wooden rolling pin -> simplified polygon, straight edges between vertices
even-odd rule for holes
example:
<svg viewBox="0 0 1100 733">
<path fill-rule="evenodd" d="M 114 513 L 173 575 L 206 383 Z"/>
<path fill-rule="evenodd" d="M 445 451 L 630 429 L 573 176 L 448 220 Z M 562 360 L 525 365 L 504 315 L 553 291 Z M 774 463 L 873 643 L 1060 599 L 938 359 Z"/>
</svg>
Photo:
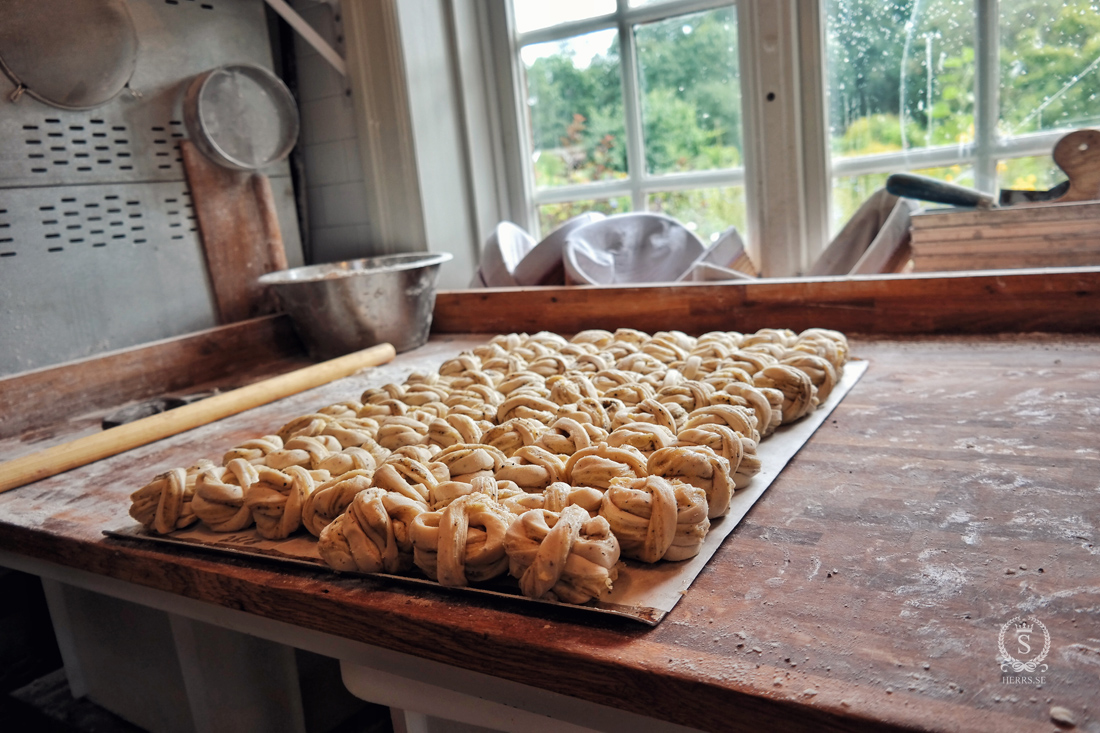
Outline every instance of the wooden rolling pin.
<svg viewBox="0 0 1100 733">
<path fill-rule="evenodd" d="M 386 342 L 369 348 L 268 379 L 256 383 L 56 446 L 0 464 L 0 493 L 22 486 L 221 419 L 246 410 L 307 390 L 350 375 L 364 368 L 385 363 L 396 357 L 394 347 Z"/>
</svg>

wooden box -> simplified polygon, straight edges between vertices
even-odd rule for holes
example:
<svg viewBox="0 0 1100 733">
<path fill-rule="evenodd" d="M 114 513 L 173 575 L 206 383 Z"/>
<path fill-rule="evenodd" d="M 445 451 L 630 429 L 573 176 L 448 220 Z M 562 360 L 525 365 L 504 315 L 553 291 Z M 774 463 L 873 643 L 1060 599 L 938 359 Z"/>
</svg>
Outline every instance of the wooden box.
<svg viewBox="0 0 1100 733">
<path fill-rule="evenodd" d="M 1039 267 L 1068 267 L 1100 264 L 1100 202 L 1081 202 L 982 210 L 941 209 L 918 212 L 911 217 L 911 247 L 915 272 Z"/>
</svg>

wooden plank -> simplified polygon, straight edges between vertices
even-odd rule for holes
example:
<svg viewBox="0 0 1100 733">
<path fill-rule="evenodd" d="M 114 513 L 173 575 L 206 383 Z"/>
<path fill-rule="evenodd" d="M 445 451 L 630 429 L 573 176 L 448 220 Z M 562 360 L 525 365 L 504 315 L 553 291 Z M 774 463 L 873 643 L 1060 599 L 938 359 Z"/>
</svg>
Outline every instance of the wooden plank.
<svg viewBox="0 0 1100 733">
<path fill-rule="evenodd" d="M 432 328 L 437 333 L 551 331 L 570 333 L 589 328 L 632 327 L 647 331 L 689 329 L 699 333 L 712 330 L 750 330 L 781 326 L 797 330 L 817 326 L 857 333 L 902 334 L 937 333 L 986 333 L 1043 331 L 1076 332 L 1100 330 L 1100 310 L 1094 307 L 1100 295 L 1100 267 L 1016 271 L 751 281 L 727 284 L 692 283 L 652 286 L 518 288 L 438 292 Z"/>
<path fill-rule="evenodd" d="M 258 284 L 257 279 L 265 273 L 288 268 L 269 183 L 263 175 L 227 169 L 210 161 L 189 141 L 181 140 L 180 147 L 221 323 L 230 323 L 276 312 L 279 308 L 274 295 Z"/>
<path fill-rule="evenodd" d="M 978 271 L 995 269 L 1018 268 L 1023 269 L 1044 266 L 1071 267 L 1100 265 L 1100 251 L 1045 253 L 1025 252 L 965 252 L 937 255 L 916 254 L 913 259 L 915 272 L 935 272 L 959 270 Z"/>
<path fill-rule="evenodd" d="M 240 322 L 58 365 L 0 378 L 0 439 L 16 436 L 30 430 L 41 430 L 73 416 L 184 390 L 236 375 L 243 379 L 251 372 L 261 368 L 269 373 L 292 369 L 307 361 L 304 350 L 287 315 L 274 315 Z"/>
<path fill-rule="evenodd" d="M 1050 705 L 1069 708 L 1083 731 L 1093 728 L 1098 684 L 1092 654 L 1098 626 L 1092 612 L 1100 577 L 1087 510 L 1095 504 L 1097 416 L 1082 408 L 1099 400 L 1100 337 L 852 339 L 853 352 L 872 362 L 867 374 L 753 509 L 669 617 L 655 630 L 592 621 L 554 610 L 532 616 L 505 604 L 314 571 L 222 560 L 197 552 L 167 552 L 105 539 L 100 531 L 124 524 L 128 493 L 158 470 L 217 454 L 243 435 L 300 411 L 358 394 L 365 382 L 353 379 L 190 433 L 0 497 L 0 551 L 74 568 L 338 637 L 382 647 L 705 730 L 1030 732 L 1051 730 Z M 998 629 L 1018 613 L 1034 613 L 1049 630 L 1053 644 L 1044 688 L 1003 685 L 997 658 Z"/>
<path fill-rule="evenodd" d="M 1100 203 L 1091 202 L 1085 203 L 1045 204 L 1030 206 L 1022 206 L 984 210 L 975 209 L 967 210 L 931 210 L 915 213 L 912 217 L 912 227 L 914 231 L 929 228 L 939 228 L 965 226 L 987 226 L 991 225 L 1008 226 L 1033 222 L 1058 222 L 1100 219 Z"/>
<path fill-rule="evenodd" d="M 914 245 L 913 250 L 917 253 L 955 253 L 964 254 L 972 252 L 1021 252 L 1058 254 L 1062 252 L 1100 252 L 1100 237 L 1090 238 L 1059 238 L 1056 234 L 1049 237 L 1037 238 L 985 239 L 962 241 L 946 241 L 926 242 Z"/>
<path fill-rule="evenodd" d="M 1090 238 L 1100 241 L 1100 213 L 1097 218 L 1054 222 L 1046 221 L 1032 221 L 1001 225 L 938 227 L 930 229 L 913 229 L 912 240 L 914 244 L 955 241 L 970 242 L 1009 240 L 1017 238 Z"/>
</svg>

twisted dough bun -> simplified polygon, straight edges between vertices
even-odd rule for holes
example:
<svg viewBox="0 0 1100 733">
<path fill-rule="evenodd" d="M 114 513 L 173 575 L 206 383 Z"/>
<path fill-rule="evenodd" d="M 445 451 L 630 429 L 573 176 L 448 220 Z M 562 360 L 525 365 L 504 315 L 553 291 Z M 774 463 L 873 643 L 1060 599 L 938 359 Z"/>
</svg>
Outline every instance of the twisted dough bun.
<svg viewBox="0 0 1100 733">
<path fill-rule="evenodd" d="M 313 536 L 320 536 L 321 531 L 345 511 L 356 495 L 372 486 L 373 470 L 354 470 L 344 474 L 335 476 L 319 484 L 303 503 L 301 512 L 303 525 Z"/>
<path fill-rule="evenodd" d="M 602 443 L 579 451 L 571 456 L 565 465 L 565 480 L 573 486 L 586 486 L 605 490 L 609 488 L 613 479 L 643 477 L 647 473 L 645 456 L 634 447 L 614 447 Z"/>
<path fill-rule="evenodd" d="M 754 414 L 748 409 L 732 405 L 713 405 L 697 409 L 690 413 L 684 429 L 701 427 L 710 424 L 724 425 L 738 433 L 755 441 L 759 441 L 759 433 L 754 423 L 756 419 Z"/>
<path fill-rule="evenodd" d="M 535 444 L 540 436 L 547 430 L 547 426 L 536 420 L 525 418 L 513 418 L 483 432 L 481 443 L 495 447 L 508 457 L 521 447 Z"/>
<path fill-rule="evenodd" d="M 761 462 L 756 452 L 757 443 L 723 425 L 707 424 L 697 428 L 686 429 L 677 436 L 676 447 L 695 446 L 705 446 L 728 461 L 735 490 L 747 487 L 751 480 L 761 469 Z"/>
<path fill-rule="evenodd" d="M 778 425 L 778 420 L 773 424 L 771 403 L 766 395 L 760 390 L 748 384 L 736 382 L 726 385 L 721 392 L 734 398 L 725 404 L 744 406 L 750 410 L 756 419 L 755 426 L 763 438 L 771 434 Z"/>
<path fill-rule="evenodd" d="M 675 441 L 675 433 L 670 429 L 663 426 L 645 422 L 632 422 L 617 427 L 610 433 L 606 441 L 607 445 L 614 447 L 632 447 L 647 456 L 654 451 L 671 446 Z"/>
<path fill-rule="evenodd" d="M 427 505 L 429 501 L 429 492 L 441 482 L 429 465 L 406 456 L 392 457 L 378 467 L 373 478 L 373 485 L 402 495 Z"/>
<path fill-rule="evenodd" d="M 129 515 L 143 525 L 147 530 L 165 534 L 189 526 L 199 520 L 192 509 L 192 501 L 198 474 L 202 471 L 215 466 L 209 460 L 203 460 L 188 469 L 176 468 L 156 476 L 150 483 L 130 495 L 131 503 Z"/>
<path fill-rule="evenodd" d="M 526 512 L 510 526 L 504 540 L 511 575 L 519 580 L 521 592 L 529 598 L 557 600 L 577 604 L 584 603 L 610 590 L 617 574 L 616 565 L 620 555 L 618 544 L 606 520 L 601 517 L 591 518 L 581 507 L 567 506 L 560 512 L 536 509 Z"/>
<path fill-rule="evenodd" d="M 194 512 L 204 524 L 214 531 L 225 532 L 237 531 L 248 527 L 253 521 L 251 510 L 244 504 L 244 492 L 258 477 L 257 468 L 242 458 L 232 459 L 225 467 L 210 467 L 199 472 L 191 505 Z"/>
<path fill-rule="evenodd" d="M 526 446 L 516 451 L 511 458 L 506 459 L 494 472 L 495 478 L 500 481 L 512 481 L 525 491 L 540 491 L 563 477 L 566 465 L 558 456 L 544 448 L 536 446 Z"/>
<path fill-rule="evenodd" d="M 527 494 L 515 484 L 509 481 L 498 481 L 494 478 L 486 476 L 478 476 L 469 482 L 449 481 L 441 482 L 429 492 L 430 503 L 429 508 L 433 511 L 441 511 L 454 501 L 462 496 L 480 492 L 504 504 L 505 500 L 513 497 L 526 496 Z M 515 513 L 520 513 L 509 507 Z"/>
<path fill-rule="evenodd" d="M 299 435 L 287 441 L 282 449 L 267 454 L 264 464 L 277 470 L 282 470 L 290 466 L 298 466 L 309 469 L 317 469 L 320 463 L 331 454 L 342 449 L 341 445 L 335 437 L 328 435 L 307 436 Z"/>
<path fill-rule="evenodd" d="M 612 431 L 626 424 L 639 422 L 656 424 L 666 428 L 674 434 L 677 430 L 677 422 L 669 406 L 650 397 L 633 405 L 627 405 L 624 409 L 617 411 L 612 421 Z M 679 411 L 685 418 L 687 414 Z"/>
<path fill-rule="evenodd" d="M 354 470 L 367 470 L 372 472 L 376 469 L 377 463 L 375 457 L 363 447 L 349 447 L 336 452 L 331 453 L 316 464 L 316 470 L 326 471 L 333 476 L 338 476 Z"/>
<path fill-rule="evenodd" d="M 614 480 L 601 505 L 600 515 L 606 519 L 620 544 L 621 554 L 644 562 L 653 563 L 663 559 L 672 561 L 688 559 L 698 554 L 709 527 L 706 497 L 703 490 L 679 481 L 669 481 L 657 475 L 634 479 L 620 478 Z"/>
<path fill-rule="evenodd" d="M 517 515 L 533 509 L 544 509 L 555 512 L 561 512 L 566 506 L 578 505 L 592 516 L 597 516 L 605 491 L 590 487 L 573 487 L 564 482 L 555 482 L 541 492 L 511 492 L 499 491 L 498 498 L 501 504 Z M 505 486 L 510 485 L 505 482 L 501 482 Z"/>
<path fill-rule="evenodd" d="M 330 476 L 327 471 L 309 471 L 297 465 L 292 465 L 283 470 L 278 470 L 268 466 L 257 467 L 257 479 L 244 490 L 244 504 L 251 511 L 258 533 L 263 537 L 270 540 L 284 539 L 301 526 L 302 507 L 318 482 L 327 480 Z"/>
<path fill-rule="evenodd" d="M 457 498 L 442 511 L 421 513 L 411 522 L 410 533 L 414 550 L 414 562 L 427 576 L 447 587 L 463 587 L 470 583 L 488 580 L 505 572 L 509 563 L 502 542 L 508 527 L 514 519 L 514 515 L 489 496 L 481 493 L 474 493 Z"/>
<path fill-rule="evenodd" d="M 637 379 L 636 373 L 631 372 L 632 378 L 631 382 L 613 387 L 603 392 L 602 397 L 619 400 L 628 407 L 635 405 L 645 400 L 655 397 L 656 391 L 653 386 L 641 381 L 633 381 Z"/>
<path fill-rule="evenodd" d="M 611 429 L 611 417 L 608 411 L 609 407 L 616 410 L 622 407 L 622 403 L 616 400 L 605 400 L 601 398 L 585 398 L 575 403 L 559 407 L 557 414 L 558 418 L 570 418 L 580 423 L 598 428 L 606 433 Z"/>
<path fill-rule="evenodd" d="M 550 390 L 549 399 L 559 405 L 572 404 L 586 398 L 596 398 L 600 396 L 590 379 L 582 373 L 573 371 L 566 374 L 550 376 L 546 381 L 546 387 Z"/>
<path fill-rule="evenodd" d="M 241 458 L 253 464 L 261 464 L 265 462 L 268 454 L 283 448 L 283 440 L 276 435 L 269 435 L 255 439 L 247 440 L 224 454 L 222 461 L 223 466 L 227 465 L 230 461 L 236 458 Z"/>
<path fill-rule="evenodd" d="M 497 408 L 497 417 L 498 423 L 503 423 L 513 418 L 527 418 L 535 420 L 544 425 L 548 425 L 555 419 L 558 405 L 552 401 L 535 393 L 524 390 L 517 390 L 509 395 Z"/>
<path fill-rule="evenodd" d="M 318 543 L 318 550 L 323 560 L 332 568 L 343 571 L 402 573 L 412 568 L 412 545 L 409 529 L 415 518 L 426 511 L 426 506 L 405 496 L 377 488 L 371 488 L 356 494 L 348 509 L 322 531 Z"/>
<path fill-rule="evenodd" d="M 408 406 L 402 401 L 398 399 L 385 399 L 378 402 L 364 402 L 364 406 L 358 413 L 358 417 L 381 420 L 387 417 L 400 416 L 405 416 L 408 412 Z"/>
<path fill-rule="evenodd" d="M 710 404 L 709 397 L 715 390 L 713 386 L 701 381 L 696 381 L 689 379 L 676 385 L 661 388 L 657 393 L 655 399 L 665 405 L 675 404 L 688 413 L 696 409 Z"/>
<path fill-rule="evenodd" d="M 665 448 L 654 452 L 650 457 L 647 465 L 649 473 L 668 479 L 678 479 L 705 491 L 708 508 L 707 517 L 713 519 L 724 516 L 728 513 L 735 486 L 730 470 L 730 463 L 723 457 L 718 455 L 708 447 L 695 445 Z"/>
<path fill-rule="evenodd" d="M 585 424 L 569 417 L 559 417 L 549 428 L 539 436 L 534 445 L 545 449 L 557 455 L 571 455 L 580 450 L 606 439 L 608 432 L 591 424 Z"/>
<path fill-rule="evenodd" d="M 472 479 L 481 476 L 492 477 L 504 464 L 507 459 L 503 452 L 493 446 L 474 443 L 470 444 L 459 443 L 446 448 L 435 456 L 434 460 L 447 467 L 450 480 L 469 483 Z"/>
<path fill-rule="evenodd" d="M 292 438 L 299 436 L 312 437 L 321 434 L 325 427 L 334 420 L 333 416 L 320 413 L 315 413 L 298 417 L 285 424 L 276 434 L 284 444 Z"/>
<path fill-rule="evenodd" d="M 827 400 L 838 380 L 837 372 L 833 365 L 825 358 L 812 354 L 798 354 L 793 356 L 789 356 L 781 361 L 782 365 L 791 366 L 807 374 L 816 389 L 816 395 L 819 402 L 823 402 Z"/>
<path fill-rule="evenodd" d="M 548 378 L 553 376 L 560 375 L 571 369 L 574 364 L 574 359 L 570 356 L 559 353 L 554 353 L 541 356 L 527 363 L 527 369 Z M 551 386 L 547 383 L 547 387 Z"/>
<path fill-rule="evenodd" d="M 809 376 L 804 372 L 791 366 L 777 364 L 767 367 L 754 375 L 754 387 L 776 389 L 783 394 L 782 415 L 782 423 L 789 423 L 801 418 L 816 408 L 819 404 L 814 385 Z"/>
<path fill-rule="evenodd" d="M 391 416 L 384 418 L 380 421 L 376 441 L 383 447 L 391 451 L 410 445 L 419 445 L 427 442 L 428 426 L 422 422 L 409 416 Z"/>
<path fill-rule="evenodd" d="M 481 442 L 483 431 L 492 425 L 482 420 L 476 420 L 469 415 L 452 412 L 444 418 L 437 418 L 430 423 L 427 437 L 429 444 L 435 445 L 442 449 L 461 443 L 468 444 Z"/>
<path fill-rule="evenodd" d="M 322 435 L 330 435 L 336 438 L 342 447 L 361 447 L 373 442 L 379 427 L 378 422 L 370 418 L 350 416 L 352 417 L 337 417 L 322 430 Z"/>
</svg>

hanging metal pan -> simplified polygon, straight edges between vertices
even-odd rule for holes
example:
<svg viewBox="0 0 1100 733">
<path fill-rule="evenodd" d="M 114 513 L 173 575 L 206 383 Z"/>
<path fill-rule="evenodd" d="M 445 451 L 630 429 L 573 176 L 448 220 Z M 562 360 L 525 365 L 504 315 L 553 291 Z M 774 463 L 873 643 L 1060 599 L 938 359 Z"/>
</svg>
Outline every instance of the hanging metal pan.
<svg viewBox="0 0 1100 733">
<path fill-rule="evenodd" d="M 111 100 L 125 88 L 134 73 L 138 48 L 137 33 L 125 0 L 5 0 L 0 28 L 0 67 L 17 86 L 13 99 L 24 93 L 49 105 L 63 109 L 78 110 L 97 107 Z"/>
<path fill-rule="evenodd" d="M 293 97 L 284 83 L 267 69 L 249 64 L 235 64 L 216 68 L 196 77 L 189 85 L 184 104 L 184 119 L 191 139 L 204 154 L 216 163 L 232 169 L 250 171 L 263 168 L 284 159 L 295 145 L 299 129 L 298 111 Z"/>
</svg>

